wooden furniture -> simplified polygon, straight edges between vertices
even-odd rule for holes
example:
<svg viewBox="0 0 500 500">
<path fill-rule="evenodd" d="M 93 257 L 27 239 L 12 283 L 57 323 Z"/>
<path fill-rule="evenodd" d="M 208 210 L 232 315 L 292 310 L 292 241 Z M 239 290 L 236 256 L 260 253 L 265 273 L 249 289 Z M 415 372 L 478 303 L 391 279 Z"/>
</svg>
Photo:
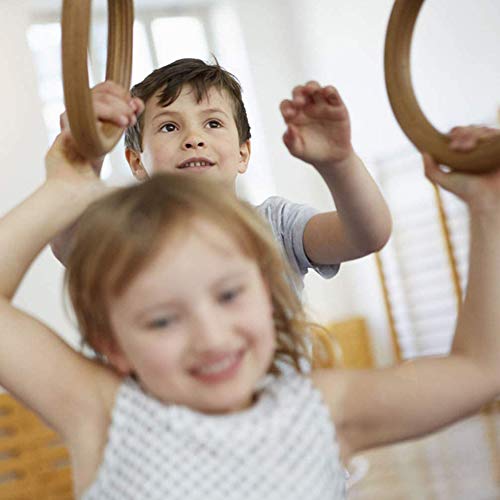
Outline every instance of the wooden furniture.
<svg viewBox="0 0 500 500">
<path fill-rule="evenodd" d="M 374 363 L 369 336 L 365 320 L 361 317 L 355 317 L 340 321 L 334 322 L 327 324 L 323 332 L 319 332 L 320 338 L 319 344 L 313 346 L 313 366 L 318 367 L 327 366 L 325 359 L 325 353 L 328 352 L 332 354 L 335 360 L 334 366 L 341 366 L 345 368 L 372 368 Z"/>
<path fill-rule="evenodd" d="M 7 393 L 1 393 L 0 398 L 0 500 L 73 500 L 72 481 L 68 453 L 56 434 L 52 431 L 34 414 L 28 410 Z"/>
</svg>

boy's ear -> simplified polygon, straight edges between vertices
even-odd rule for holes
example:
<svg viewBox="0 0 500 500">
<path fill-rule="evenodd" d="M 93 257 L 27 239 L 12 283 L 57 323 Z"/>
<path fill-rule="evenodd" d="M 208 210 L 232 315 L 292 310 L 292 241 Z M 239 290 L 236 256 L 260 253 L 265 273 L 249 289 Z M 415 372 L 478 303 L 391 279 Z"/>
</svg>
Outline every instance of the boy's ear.
<svg viewBox="0 0 500 500">
<path fill-rule="evenodd" d="M 136 152 L 136 151 L 126 147 L 125 154 L 126 158 L 132 172 L 135 178 L 139 181 L 143 181 L 149 178 L 149 176 L 147 172 L 142 164 L 140 153 Z"/>
<path fill-rule="evenodd" d="M 250 160 L 251 150 L 251 143 L 249 139 L 240 145 L 240 160 L 238 168 L 238 173 L 243 173 L 247 170 L 249 161 Z"/>
<path fill-rule="evenodd" d="M 94 341 L 96 350 L 101 354 L 105 356 L 111 366 L 121 375 L 126 376 L 132 374 L 133 370 L 128 360 L 118 344 L 114 339 L 98 339 Z"/>
</svg>

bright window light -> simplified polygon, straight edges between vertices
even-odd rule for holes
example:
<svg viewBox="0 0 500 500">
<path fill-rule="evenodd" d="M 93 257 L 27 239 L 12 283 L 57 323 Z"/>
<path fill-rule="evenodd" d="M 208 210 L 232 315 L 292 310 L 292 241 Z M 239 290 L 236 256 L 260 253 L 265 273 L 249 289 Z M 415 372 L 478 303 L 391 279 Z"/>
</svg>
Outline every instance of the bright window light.
<svg viewBox="0 0 500 500">
<path fill-rule="evenodd" d="M 151 26 L 159 67 L 163 66 L 181 58 L 190 57 L 205 60 L 209 59 L 209 51 L 206 34 L 203 26 L 199 19 L 192 17 L 184 16 L 180 17 L 158 18 L 153 21 Z"/>
</svg>

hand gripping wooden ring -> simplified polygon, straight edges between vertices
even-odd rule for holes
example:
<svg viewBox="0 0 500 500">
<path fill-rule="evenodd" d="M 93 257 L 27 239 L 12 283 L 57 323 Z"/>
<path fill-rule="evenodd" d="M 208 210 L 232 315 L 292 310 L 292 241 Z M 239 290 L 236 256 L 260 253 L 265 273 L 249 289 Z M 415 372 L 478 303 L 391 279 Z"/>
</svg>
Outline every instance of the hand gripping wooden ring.
<svg viewBox="0 0 500 500">
<path fill-rule="evenodd" d="M 500 138 L 480 143 L 475 149 L 467 153 L 451 151 L 448 146 L 449 138 L 435 129 L 425 116 L 419 106 L 412 85 L 410 67 L 410 54 L 412 38 L 416 20 L 424 0 L 396 0 L 390 18 L 387 30 L 385 45 L 385 78 L 389 99 L 396 118 L 406 135 L 420 151 L 428 152 L 440 163 L 458 170 L 467 171 L 486 171 L 500 167 Z"/>
<path fill-rule="evenodd" d="M 90 24 L 91 0 L 64 0 L 62 15 L 62 59 L 63 81 L 66 110 L 70 127 L 80 153 L 89 158 L 96 158 L 104 155 L 114 148 L 123 132 L 119 127 L 109 124 L 102 124 L 98 130 L 89 87 L 87 56 Z M 106 79 L 114 81 L 128 90 L 130 86 L 132 59 L 133 27 L 134 16 L 133 0 L 108 0 L 108 37 Z"/>
</svg>

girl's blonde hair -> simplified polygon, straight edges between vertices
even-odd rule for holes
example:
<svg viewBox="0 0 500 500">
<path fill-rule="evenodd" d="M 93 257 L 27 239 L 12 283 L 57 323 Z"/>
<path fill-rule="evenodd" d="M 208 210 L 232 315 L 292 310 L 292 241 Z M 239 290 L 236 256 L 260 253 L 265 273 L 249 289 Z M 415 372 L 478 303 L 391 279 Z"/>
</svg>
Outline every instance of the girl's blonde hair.
<svg viewBox="0 0 500 500">
<path fill-rule="evenodd" d="M 300 300 L 290 285 L 290 280 L 297 279 L 283 257 L 265 220 L 249 205 L 238 200 L 215 183 L 188 176 L 158 174 L 143 183 L 119 189 L 91 205 L 81 217 L 67 264 L 65 281 L 83 340 L 98 353 L 102 342 L 113 342 L 113 333 L 109 315 L 109 298 L 120 296 L 131 282 L 157 253 L 168 238 L 193 229 L 193 220 L 201 218 L 215 224 L 235 240 L 244 255 L 255 260 L 271 293 L 276 333 L 277 350 L 269 373 L 281 373 L 280 364 L 287 363 L 300 372 L 303 359 L 310 360 L 307 338 L 312 333 Z"/>
</svg>

